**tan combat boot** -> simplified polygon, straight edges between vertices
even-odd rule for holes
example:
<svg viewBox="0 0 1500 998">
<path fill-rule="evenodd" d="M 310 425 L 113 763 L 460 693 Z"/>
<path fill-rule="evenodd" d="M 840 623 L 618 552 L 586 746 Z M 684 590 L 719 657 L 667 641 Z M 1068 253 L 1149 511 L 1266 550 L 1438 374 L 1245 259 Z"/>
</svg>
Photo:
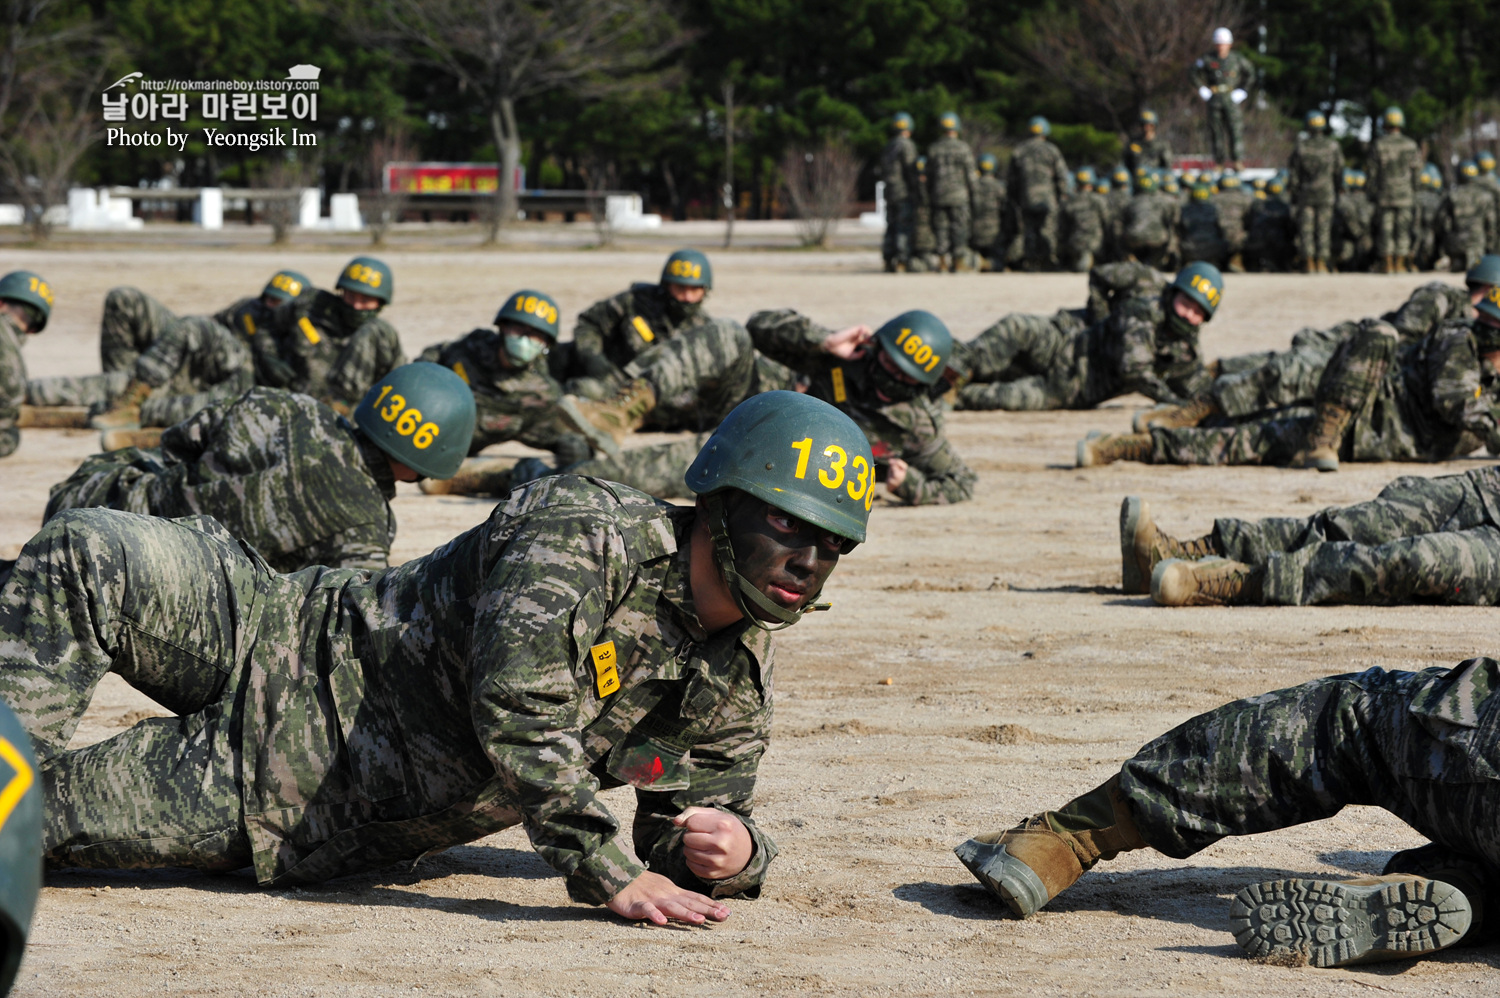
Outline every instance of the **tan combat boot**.
<svg viewBox="0 0 1500 998">
<path fill-rule="evenodd" d="M 91 428 L 88 406 L 33 406 L 22 404 L 19 408 L 18 427 L 23 428 L 45 428 L 86 429 Z"/>
<path fill-rule="evenodd" d="M 144 449 L 157 448 L 160 444 L 163 428 L 135 428 L 133 429 L 114 429 L 101 432 L 101 448 L 105 451 L 114 451 L 134 447 Z"/>
<path fill-rule="evenodd" d="M 1164 405 L 1137 414 L 1133 420 L 1133 430 L 1138 433 L 1148 432 L 1153 427 L 1167 429 L 1193 427 L 1200 425 L 1206 419 L 1222 414 L 1222 410 L 1216 401 L 1210 397 L 1193 400 L 1181 406 Z"/>
<path fill-rule="evenodd" d="M 1316 262 L 1313 257 L 1308 257 L 1304 259 L 1304 273 L 1309 274 L 1313 274 L 1317 273 Z"/>
<path fill-rule="evenodd" d="M 1134 823 L 1116 777 L 1054 811 L 1041 812 L 1007 831 L 977 836 L 956 847 L 955 853 L 968 870 L 1019 917 L 1029 917 L 1072 884 L 1098 862 L 1146 845 Z"/>
<path fill-rule="evenodd" d="M 1289 467 L 1296 468 L 1315 468 L 1321 472 L 1337 472 L 1339 468 L 1339 452 L 1344 435 L 1354 414 L 1349 410 L 1335 404 L 1323 402 L 1317 405 L 1312 425 L 1309 429 L 1304 448 L 1293 457 Z"/>
<path fill-rule="evenodd" d="M 1197 560 L 1223 555 L 1212 534 L 1188 541 L 1177 540 L 1160 531 L 1153 521 L 1148 503 L 1138 497 L 1130 496 L 1123 501 L 1120 516 L 1120 539 L 1122 562 L 1122 589 L 1127 594 L 1147 594 L 1151 592 L 1151 578 L 1156 565 L 1168 559 Z"/>
<path fill-rule="evenodd" d="M 513 458 L 494 458 L 478 457 L 466 459 L 453 477 L 446 479 L 423 478 L 419 484 L 420 491 L 429 495 L 463 495 L 502 496 L 507 494 L 511 487 L 511 472 L 517 460 Z"/>
<path fill-rule="evenodd" d="M 654 386 L 644 378 L 637 378 L 616 393 L 612 398 L 602 401 L 592 401 L 565 395 L 558 405 L 564 422 L 587 439 L 594 449 L 616 458 L 620 452 L 620 445 L 629 434 L 642 426 L 647 415 L 656 408 L 657 398 Z"/>
<path fill-rule="evenodd" d="M 151 393 L 152 387 L 141 380 L 132 380 L 106 410 L 93 418 L 89 424 L 94 428 L 103 431 L 119 429 L 135 429 L 140 427 L 140 405 Z"/>
<path fill-rule="evenodd" d="M 1238 891 L 1231 905 L 1230 920 L 1235 939 L 1251 958 L 1302 958 L 1314 966 L 1324 968 L 1421 956 L 1453 945 L 1464 937 L 1473 923 L 1471 903 L 1462 890 L 1443 881 L 1407 874 L 1393 874 L 1338 881 L 1297 878 L 1259 883 Z"/>
<path fill-rule="evenodd" d="M 1124 460 L 1150 463 L 1152 455 L 1152 440 L 1149 433 L 1110 435 L 1093 432 L 1077 443 L 1076 466 L 1080 468 L 1107 464 Z"/>
<path fill-rule="evenodd" d="M 1228 262 L 1228 270 L 1232 273 L 1246 273 L 1243 261 L 1243 253 L 1233 253 Z"/>
<path fill-rule="evenodd" d="M 1250 565 L 1220 557 L 1210 557 L 1196 561 L 1169 559 L 1156 563 L 1150 577 L 1150 590 L 1153 601 L 1162 606 L 1220 606 L 1259 603 L 1263 595 L 1264 568 Z"/>
</svg>

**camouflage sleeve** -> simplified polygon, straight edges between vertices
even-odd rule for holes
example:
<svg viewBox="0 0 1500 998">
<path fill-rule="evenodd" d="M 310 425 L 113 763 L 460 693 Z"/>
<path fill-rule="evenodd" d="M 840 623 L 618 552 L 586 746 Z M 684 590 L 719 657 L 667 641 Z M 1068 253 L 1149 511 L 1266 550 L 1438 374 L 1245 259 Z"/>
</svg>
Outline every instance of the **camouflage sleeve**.
<svg viewBox="0 0 1500 998">
<path fill-rule="evenodd" d="M 901 456 L 908 464 L 907 474 L 899 487 L 888 491 L 896 498 L 909 505 L 944 504 L 966 501 L 972 498 L 977 476 L 959 456 L 944 433 L 941 412 L 934 406 L 926 407 L 930 419 L 925 432 L 913 432 Z"/>
<path fill-rule="evenodd" d="M 327 376 L 327 383 L 337 399 L 351 406 L 357 405 L 371 386 L 391 371 L 406 362 L 397 331 L 388 323 L 377 317 L 364 323 L 346 345 Z"/>
<path fill-rule="evenodd" d="M 251 339 L 251 350 L 254 360 L 256 383 L 261 386 L 283 388 L 289 386 L 295 379 L 295 371 L 281 356 L 279 348 L 285 322 L 293 316 L 294 310 L 290 307 L 277 310 L 275 321 L 266 323 Z"/>
<path fill-rule="evenodd" d="M 629 290 L 596 303 L 580 314 L 574 326 L 573 357 L 584 377 L 609 378 L 622 375 L 620 370 L 608 357 L 605 345 L 629 313 Z"/>
<path fill-rule="evenodd" d="M 636 852 L 648 861 L 651 870 L 669 877 L 678 885 L 716 897 L 738 895 L 757 898 L 770 863 L 778 851 L 774 842 L 758 827 L 751 816 L 757 767 L 768 743 L 772 710 L 770 700 L 755 693 L 754 699 L 761 702 L 748 712 L 737 711 L 734 698 L 727 700 L 710 727 L 713 739 L 693 745 L 689 759 L 690 788 L 674 792 L 637 791 L 638 804 L 633 829 Z M 690 806 L 710 807 L 734 815 L 744 823 L 752 840 L 753 852 L 744 870 L 724 880 L 704 881 L 690 871 L 681 852 L 684 829 L 671 825 L 672 818 Z"/>
<path fill-rule="evenodd" d="M 234 400 L 230 400 L 205 407 L 188 418 L 163 430 L 160 446 L 165 456 L 176 463 L 191 464 L 201 456 L 215 438 Z"/>
<path fill-rule="evenodd" d="M 19 426 L 20 407 L 25 399 L 27 378 L 25 364 L 14 336 L 8 329 L 0 329 L 0 458 L 8 456 L 18 448 L 21 436 Z"/>
<path fill-rule="evenodd" d="M 295 561 L 299 564 L 379 571 L 389 567 L 389 548 L 394 538 L 389 507 L 383 507 L 379 516 L 320 539 L 315 543 L 288 555 L 284 560 Z"/>
<path fill-rule="evenodd" d="M 1433 331 L 1449 316 L 1451 301 L 1447 292 L 1448 286 L 1440 282 L 1430 282 L 1415 289 L 1406 301 L 1397 310 L 1384 314 L 1381 319 L 1392 324 L 1404 338 L 1419 338 Z"/>
<path fill-rule="evenodd" d="M 1069 188 L 1071 177 L 1070 171 L 1064 157 L 1060 151 L 1053 147 L 1053 171 L 1058 203 L 1063 203 L 1069 195 Z"/>
<path fill-rule="evenodd" d="M 441 363 L 441 359 L 444 348 L 448 345 L 446 341 L 433 344 L 423 349 L 415 360 L 434 363 Z"/>
<path fill-rule="evenodd" d="M 1440 335 L 1427 356 L 1430 391 L 1429 403 L 1436 414 L 1448 425 L 1470 431 L 1488 444 L 1500 440 L 1500 426 L 1497 422 L 1494 397 L 1485 391 L 1481 379 L 1481 363 L 1467 326 L 1452 328 Z"/>
<path fill-rule="evenodd" d="M 599 782 L 590 772 L 582 731 L 582 701 L 595 695 L 587 663 L 588 648 L 605 623 L 609 606 L 620 601 L 632 574 L 622 536 L 609 522 L 581 507 L 519 523 L 487 579 L 474 623 L 471 670 L 473 716 L 477 733 L 509 798 L 516 802 L 535 850 L 565 877 L 569 895 L 580 902 L 600 904 L 610 899 L 645 870 L 615 819 L 598 796 Z"/>
<path fill-rule="evenodd" d="M 792 309 L 763 310 L 752 314 L 747 323 L 747 328 L 756 349 L 767 356 L 803 374 L 816 374 L 829 355 L 822 350 L 822 343 L 832 331 L 819 325 Z"/>
<path fill-rule="evenodd" d="M 1156 401 L 1177 404 L 1184 402 L 1168 385 L 1156 370 L 1157 350 L 1155 323 L 1142 316 L 1121 315 L 1112 320 L 1113 330 L 1120 340 L 1119 353 L 1119 368 L 1116 373 L 1123 392 L 1137 391 Z"/>
</svg>

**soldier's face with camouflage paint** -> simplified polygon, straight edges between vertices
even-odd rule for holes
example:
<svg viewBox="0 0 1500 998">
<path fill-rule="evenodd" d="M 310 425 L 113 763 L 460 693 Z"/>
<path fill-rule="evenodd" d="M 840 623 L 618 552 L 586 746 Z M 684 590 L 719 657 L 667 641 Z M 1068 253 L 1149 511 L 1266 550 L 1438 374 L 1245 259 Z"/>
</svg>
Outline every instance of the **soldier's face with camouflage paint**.
<svg viewBox="0 0 1500 998">
<path fill-rule="evenodd" d="M 702 287 L 693 287 L 669 282 L 666 286 L 669 295 L 677 302 L 685 304 L 699 304 L 705 299 L 706 289 Z"/>
<path fill-rule="evenodd" d="M 757 589 L 777 604 L 790 610 L 800 610 L 818 594 L 837 563 L 845 543 L 843 538 L 808 523 L 748 494 L 740 493 L 726 505 L 727 528 L 736 556 L 736 570 Z"/>
<path fill-rule="evenodd" d="M 346 288 L 342 288 L 340 293 L 346 303 L 353 309 L 357 311 L 372 311 L 377 310 L 384 304 L 379 298 Z"/>
<path fill-rule="evenodd" d="M 1175 296 L 1173 302 L 1174 312 L 1181 318 L 1193 326 L 1200 326 L 1206 321 L 1207 315 L 1203 307 L 1180 291 Z"/>
</svg>

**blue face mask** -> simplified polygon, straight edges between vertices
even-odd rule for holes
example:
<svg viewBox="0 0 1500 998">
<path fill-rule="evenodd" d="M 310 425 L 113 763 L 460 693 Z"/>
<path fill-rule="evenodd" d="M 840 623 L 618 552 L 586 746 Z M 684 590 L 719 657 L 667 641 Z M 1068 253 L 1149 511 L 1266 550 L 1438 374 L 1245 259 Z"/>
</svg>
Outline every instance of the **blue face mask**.
<svg viewBox="0 0 1500 998">
<path fill-rule="evenodd" d="M 504 348 L 507 356 L 515 365 L 523 367 L 528 366 L 547 351 L 547 345 L 529 336 L 507 333 L 504 336 Z"/>
</svg>

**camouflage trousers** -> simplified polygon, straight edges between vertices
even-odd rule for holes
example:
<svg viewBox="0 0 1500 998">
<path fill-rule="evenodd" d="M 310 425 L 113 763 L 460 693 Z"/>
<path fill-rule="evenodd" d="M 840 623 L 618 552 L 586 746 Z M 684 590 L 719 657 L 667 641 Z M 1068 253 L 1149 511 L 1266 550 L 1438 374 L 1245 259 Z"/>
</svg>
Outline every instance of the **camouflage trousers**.
<svg viewBox="0 0 1500 998">
<path fill-rule="evenodd" d="M 912 229 L 913 225 L 914 205 L 910 199 L 900 200 L 886 200 L 886 227 L 882 243 L 882 255 L 885 262 L 906 264 L 910 261 L 913 247 Z"/>
<path fill-rule="evenodd" d="M 154 510 L 172 509 L 188 466 L 176 465 L 174 470 L 161 462 L 161 452 L 131 447 L 90 456 L 66 479 L 51 487 L 43 519 L 44 524 L 65 509 L 104 507 L 146 515 L 155 515 Z"/>
<path fill-rule="evenodd" d="M 696 495 L 685 484 L 685 472 L 712 434 L 706 432 L 668 443 L 626 450 L 617 459 L 601 456 L 565 469 L 567 473 L 598 478 L 623 484 L 660 498 L 691 498 Z"/>
<path fill-rule="evenodd" d="M 176 315 L 157 300 L 134 287 L 117 287 L 107 292 L 103 311 L 100 346 L 102 364 L 104 372 L 131 371 L 139 355 L 149 349 L 159 335 L 177 321 Z"/>
<path fill-rule="evenodd" d="M 969 204 L 935 205 L 932 209 L 932 222 L 935 244 L 934 252 L 943 256 L 966 257 L 970 240 L 971 214 Z"/>
<path fill-rule="evenodd" d="M 1332 237 L 1332 228 L 1334 208 L 1332 204 L 1324 205 L 1305 204 L 1296 206 L 1295 215 L 1297 227 L 1297 251 L 1302 260 L 1321 260 L 1328 261 L 1333 258 Z"/>
<path fill-rule="evenodd" d="M 1058 265 L 1058 255 L 1060 220 L 1060 212 L 1056 204 L 1043 203 L 1021 207 L 1022 255 L 1024 266 L 1030 270 L 1055 270 Z"/>
<path fill-rule="evenodd" d="M 1214 381 L 1211 394 L 1225 415 L 1233 419 L 1243 419 L 1256 413 L 1291 406 L 1312 404 L 1319 382 L 1337 345 L 1357 327 L 1352 322 L 1326 330 L 1304 329 L 1295 334 L 1289 350 L 1266 354 L 1255 354 L 1221 360 L 1221 375 Z"/>
<path fill-rule="evenodd" d="M 1319 679 L 1291 688 L 1243 699 L 1197 716 L 1145 745 L 1121 767 L 1120 786 L 1144 841 L 1157 850 L 1178 859 L 1191 856 L 1224 837 L 1264 832 L 1330 817 L 1352 804 L 1382 807 L 1453 854 L 1475 860 L 1492 872 L 1500 868 L 1500 662 L 1479 657 L 1449 669 L 1389 673 L 1380 669 Z"/>
<path fill-rule="evenodd" d="M 1013 313 L 1005 316 L 965 346 L 964 355 L 971 371 L 970 382 L 959 389 L 956 408 L 982 410 L 1045 410 L 1075 407 L 1084 389 L 1074 370 L 1075 339 L 1084 326 L 1082 320 L 1065 309 L 1052 316 Z"/>
<path fill-rule="evenodd" d="M 1413 228 L 1415 209 L 1411 206 L 1377 206 L 1375 210 L 1375 249 L 1377 257 L 1395 256 L 1399 257 L 1411 255 L 1413 248 Z"/>
<path fill-rule="evenodd" d="M 658 402 L 645 423 L 647 430 L 703 432 L 717 426 L 733 408 L 750 395 L 774 389 L 791 389 L 796 379 L 791 369 L 757 353 L 746 328 L 735 320 L 717 319 L 687 330 L 641 353 L 622 370 L 628 378 L 644 378 L 652 384 Z"/>
<path fill-rule="evenodd" d="M 1212 154 L 1216 163 L 1236 163 L 1243 160 L 1243 117 L 1240 107 L 1225 95 L 1216 95 L 1206 102 L 1208 126 Z"/>
<path fill-rule="evenodd" d="M 1386 605 L 1432 602 L 1472 605 L 1500 604 L 1500 529 L 1489 509 L 1497 498 L 1496 470 L 1488 467 L 1460 474 L 1429 478 L 1407 475 L 1388 484 L 1373 501 L 1325 509 L 1308 518 L 1278 517 L 1258 520 L 1216 519 L 1212 533 L 1220 549 L 1231 559 L 1265 567 L 1264 602 L 1271 605 L 1307 605 L 1332 602 Z"/>
<path fill-rule="evenodd" d="M 263 586 L 270 573 L 213 520 L 199 517 L 170 521 L 105 510 L 71 510 L 52 520 L 26 545 L 0 593 L 0 691 L 25 726 L 40 761 L 46 804 L 44 850 L 49 867 L 133 868 L 175 866 L 224 871 L 249 865 L 252 853 L 243 823 L 239 780 L 246 659 L 257 632 Z M 102 743 L 67 752 L 65 748 L 102 677 L 111 671 L 179 717 L 148 719 Z"/>
</svg>

